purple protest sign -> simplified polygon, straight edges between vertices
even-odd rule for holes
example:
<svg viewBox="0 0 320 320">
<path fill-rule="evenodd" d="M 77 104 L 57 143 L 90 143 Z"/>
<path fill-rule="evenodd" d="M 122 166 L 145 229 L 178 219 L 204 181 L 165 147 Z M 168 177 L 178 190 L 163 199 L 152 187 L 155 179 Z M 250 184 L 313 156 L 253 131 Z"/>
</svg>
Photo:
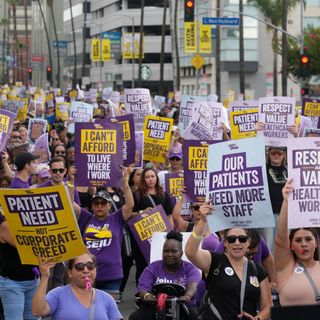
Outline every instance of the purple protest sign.
<svg viewBox="0 0 320 320">
<path fill-rule="evenodd" d="M 288 140 L 288 147 L 287 151 L 288 161 L 288 176 L 293 179 L 293 191 L 289 193 L 288 202 L 289 211 L 288 214 L 288 228 L 315 227 L 320 227 L 320 218 L 319 214 L 320 208 L 320 173 L 320 138 L 294 138 Z"/>
<path fill-rule="evenodd" d="M 42 135 L 46 133 L 47 125 L 47 120 L 46 120 L 39 118 L 32 118 L 34 119 L 29 119 L 28 130 L 27 136 L 27 140 L 31 142 L 31 143 L 35 143 L 36 139 L 37 139 Z"/>
<path fill-rule="evenodd" d="M 214 214 L 208 218 L 209 224 L 213 231 L 217 231 L 235 227 L 251 228 L 274 227 L 274 221 L 269 194 L 265 163 L 265 152 L 264 137 L 256 138 L 244 139 L 233 141 L 227 141 L 209 146 L 206 191 L 207 200 L 211 201 L 215 209 Z"/>
<path fill-rule="evenodd" d="M 160 204 L 152 209 L 146 210 L 141 214 L 129 220 L 127 223 L 147 263 L 149 263 L 150 259 L 150 241 L 152 236 L 154 232 L 164 232 L 171 231 L 172 227 L 168 219 L 162 206 Z"/>
<path fill-rule="evenodd" d="M 198 102 L 194 104 L 191 122 L 184 132 L 183 137 L 184 139 L 195 140 L 215 140 L 222 141 L 222 132 L 221 125 L 224 121 L 223 116 L 223 104 L 209 101 L 207 102 Z"/>
<path fill-rule="evenodd" d="M 48 133 L 44 133 L 46 134 L 41 135 L 35 142 L 34 154 L 41 156 L 40 157 L 38 160 L 38 162 L 43 163 L 48 163 L 50 160 L 50 154 L 48 140 Z"/>
<path fill-rule="evenodd" d="M 135 163 L 136 143 L 135 139 L 134 120 L 133 114 L 129 114 L 129 115 L 120 116 L 112 118 L 111 117 L 111 121 L 115 121 L 118 123 L 123 125 L 123 165 L 128 166 L 134 163 Z"/>
<path fill-rule="evenodd" d="M 145 116 L 152 114 L 152 106 L 150 94 L 149 89 L 125 89 L 125 98 L 126 114 L 134 114 L 134 122 L 136 131 L 142 130 L 144 122 Z"/>
<path fill-rule="evenodd" d="M 258 136 L 263 136 L 267 139 L 278 138 L 285 138 L 294 137 L 294 135 L 288 131 L 288 127 L 295 124 L 295 98 L 291 97 L 267 97 L 259 99 L 259 122 L 264 123 L 264 128 L 262 131 L 258 131 Z M 270 144 L 267 140 L 266 144 Z"/>
<path fill-rule="evenodd" d="M 171 195 L 169 196 L 175 197 L 178 201 L 178 197 L 181 196 L 180 191 L 180 190 L 184 185 L 184 177 L 183 173 L 169 173 L 165 174 L 165 190 Z"/>
<path fill-rule="evenodd" d="M 135 156 L 135 168 L 142 168 L 143 166 L 143 159 L 144 141 L 144 132 L 142 131 L 136 131 L 135 134 L 135 143 L 136 147 Z"/>
<path fill-rule="evenodd" d="M 0 109 L 0 154 L 6 147 L 7 143 L 12 131 L 16 114 L 13 113 L 9 111 L 2 109 Z"/>
<path fill-rule="evenodd" d="M 120 166 L 123 164 L 122 156 L 123 148 L 123 128 L 120 124 L 108 122 L 98 124 L 90 123 L 75 123 L 75 161 L 78 172 L 76 175 L 76 186 L 90 186 L 95 187 L 99 186 L 104 187 L 122 187 L 122 174 Z"/>
<path fill-rule="evenodd" d="M 184 184 L 187 188 L 187 193 L 184 194 L 185 201 L 196 202 L 204 202 L 206 194 L 207 165 L 208 151 L 208 145 L 214 143 L 214 141 L 206 141 L 206 142 L 195 140 L 185 140 L 182 147 L 183 152 L 184 178 Z"/>
</svg>

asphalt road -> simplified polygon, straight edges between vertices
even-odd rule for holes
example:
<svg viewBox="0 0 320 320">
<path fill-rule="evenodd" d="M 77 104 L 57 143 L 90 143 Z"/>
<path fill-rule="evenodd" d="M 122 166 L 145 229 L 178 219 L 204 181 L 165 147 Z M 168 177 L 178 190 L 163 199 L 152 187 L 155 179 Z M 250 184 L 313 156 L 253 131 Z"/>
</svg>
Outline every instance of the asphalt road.
<svg viewBox="0 0 320 320">
<path fill-rule="evenodd" d="M 134 297 L 136 287 L 135 282 L 135 273 L 136 269 L 134 264 L 130 271 L 130 273 L 126 287 L 124 293 L 123 292 L 122 302 L 118 304 L 119 309 L 122 315 L 124 320 L 128 320 L 129 316 L 132 312 L 136 310 L 135 299 L 135 295 Z"/>
</svg>

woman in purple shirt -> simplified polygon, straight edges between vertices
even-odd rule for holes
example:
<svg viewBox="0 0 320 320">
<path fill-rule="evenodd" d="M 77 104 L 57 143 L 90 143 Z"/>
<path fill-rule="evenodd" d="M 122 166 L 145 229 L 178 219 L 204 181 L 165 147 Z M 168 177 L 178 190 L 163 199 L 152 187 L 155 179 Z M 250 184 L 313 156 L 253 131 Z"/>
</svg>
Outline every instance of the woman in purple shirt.
<svg viewBox="0 0 320 320">
<path fill-rule="evenodd" d="M 129 320 L 151 320 L 155 319 L 155 310 L 154 306 L 146 301 L 155 301 L 156 297 L 152 292 L 153 285 L 160 283 L 179 284 L 186 288 L 184 295 L 180 296 L 179 299 L 184 300 L 189 310 L 190 316 L 186 319 L 191 320 L 196 319 L 197 311 L 195 298 L 196 288 L 201 276 L 199 270 L 190 263 L 181 259 L 183 253 L 182 246 L 182 234 L 174 230 L 172 230 L 167 234 L 162 253 L 163 255 L 163 259 L 151 263 L 143 272 L 139 280 L 137 289 L 140 297 L 144 302 L 141 307 L 130 315 Z"/>
</svg>

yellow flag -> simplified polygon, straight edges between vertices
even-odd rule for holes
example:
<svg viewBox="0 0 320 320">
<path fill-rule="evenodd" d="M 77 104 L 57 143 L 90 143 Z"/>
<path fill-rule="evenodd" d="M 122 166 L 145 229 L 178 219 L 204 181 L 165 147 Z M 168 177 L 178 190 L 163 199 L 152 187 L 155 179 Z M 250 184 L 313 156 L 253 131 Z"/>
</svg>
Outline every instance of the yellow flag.
<svg viewBox="0 0 320 320">
<path fill-rule="evenodd" d="M 197 49 L 197 37 L 196 26 L 196 22 L 185 22 L 184 25 L 184 29 L 185 33 L 184 42 L 185 52 L 188 53 L 196 53 Z"/>
<path fill-rule="evenodd" d="M 103 39 L 102 42 L 102 61 L 110 61 L 111 57 L 111 43 L 110 39 Z"/>
<path fill-rule="evenodd" d="M 206 25 L 200 24 L 200 34 L 199 38 L 200 40 L 199 47 L 200 53 L 205 53 L 210 54 L 212 50 L 211 37 L 211 27 L 210 25 Z"/>
<path fill-rule="evenodd" d="M 91 42 L 91 58 L 92 62 L 99 62 L 100 60 L 100 40 L 98 39 L 92 39 Z"/>
</svg>

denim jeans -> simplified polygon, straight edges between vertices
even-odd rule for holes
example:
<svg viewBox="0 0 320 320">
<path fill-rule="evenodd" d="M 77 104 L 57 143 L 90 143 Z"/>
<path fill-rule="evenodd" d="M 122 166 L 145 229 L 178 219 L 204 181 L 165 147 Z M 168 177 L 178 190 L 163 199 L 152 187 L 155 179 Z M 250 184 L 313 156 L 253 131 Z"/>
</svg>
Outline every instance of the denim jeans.
<svg viewBox="0 0 320 320">
<path fill-rule="evenodd" d="M 2 301 L 4 312 L 5 319 L 12 320 L 35 319 L 39 319 L 32 315 L 32 311 L 31 306 L 34 293 L 39 282 L 38 280 L 22 281 L 17 281 L 13 280 L 0 276 L 0 297 Z"/>
</svg>

